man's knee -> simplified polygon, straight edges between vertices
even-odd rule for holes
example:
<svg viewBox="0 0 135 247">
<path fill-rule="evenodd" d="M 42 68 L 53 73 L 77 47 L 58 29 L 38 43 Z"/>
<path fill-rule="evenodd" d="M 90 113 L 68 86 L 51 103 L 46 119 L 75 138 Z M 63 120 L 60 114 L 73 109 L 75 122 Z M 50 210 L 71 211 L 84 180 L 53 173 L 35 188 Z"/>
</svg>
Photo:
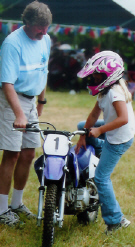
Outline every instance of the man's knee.
<svg viewBox="0 0 135 247">
<path fill-rule="evenodd" d="M 3 150 L 3 155 L 1 165 L 8 165 L 9 163 L 10 167 L 12 164 L 14 166 L 17 161 L 20 154 L 20 152 L 6 151 L 8 150 L 4 151 Z"/>
<path fill-rule="evenodd" d="M 27 162 L 31 163 L 35 156 L 35 149 L 30 148 L 28 149 L 23 149 L 21 152 L 20 159 L 27 160 Z"/>
<path fill-rule="evenodd" d="M 35 156 L 35 150 L 29 150 L 29 154 L 28 155 L 31 162 L 34 158 Z"/>
</svg>

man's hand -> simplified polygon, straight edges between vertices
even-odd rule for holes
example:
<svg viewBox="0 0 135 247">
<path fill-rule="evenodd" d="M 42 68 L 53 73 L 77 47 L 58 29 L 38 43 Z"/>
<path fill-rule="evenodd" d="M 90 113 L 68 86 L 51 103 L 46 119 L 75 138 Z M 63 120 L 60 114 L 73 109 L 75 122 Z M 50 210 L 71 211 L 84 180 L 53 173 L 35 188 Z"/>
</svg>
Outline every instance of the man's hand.
<svg viewBox="0 0 135 247">
<path fill-rule="evenodd" d="M 24 113 L 22 108 L 17 94 L 14 88 L 14 85 L 9 83 L 4 82 L 3 84 L 2 82 L 2 88 L 4 92 L 6 98 L 10 106 L 13 111 L 16 118 L 13 125 L 14 125 L 15 128 L 25 128 L 27 123 L 28 123 L 27 119 Z"/>
<path fill-rule="evenodd" d="M 26 124 L 28 123 L 26 116 L 23 114 L 19 116 L 15 119 L 13 126 L 15 127 L 13 128 L 26 128 Z"/>
</svg>

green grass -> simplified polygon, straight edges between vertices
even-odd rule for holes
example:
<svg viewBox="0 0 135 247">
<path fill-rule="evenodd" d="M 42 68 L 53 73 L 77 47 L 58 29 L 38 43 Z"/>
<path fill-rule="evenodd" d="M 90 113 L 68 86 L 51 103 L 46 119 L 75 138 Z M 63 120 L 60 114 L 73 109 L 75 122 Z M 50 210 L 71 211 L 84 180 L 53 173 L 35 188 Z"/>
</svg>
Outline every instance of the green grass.
<svg viewBox="0 0 135 247">
<path fill-rule="evenodd" d="M 63 228 L 56 227 L 55 232 L 55 240 L 54 247 L 95 247 L 135 247 L 135 236 L 134 232 L 135 226 L 135 209 L 134 211 L 135 203 L 135 167 L 134 163 L 135 159 L 135 142 L 130 149 L 125 153 L 116 167 L 112 176 L 112 180 L 116 196 L 120 204 L 122 210 L 126 217 L 131 221 L 131 225 L 126 229 L 121 229 L 117 231 L 111 236 L 104 235 L 105 225 L 101 216 L 101 212 L 99 211 L 97 222 L 86 226 L 78 224 L 76 216 L 65 216 L 64 221 Z M 75 130 L 78 122 L 85 119 L 96 101 L 96 97 L 89 96 L 87 91 L 75 95 L 71 95 L 67 93 L 52 92 L 48 91 L 46 95 L 47 101 L 47 105 L 44 106 L 44 112 L 40 120 L 44 121 L 48 121 L 55 125 L 58 129 L 63 130 L 65 129 L 71 131 Z M 37 227 L 36 220 L 28 220 L 24 218 L 20 218 L 26 223 L 18 227 L 12 228 L 0 225 L 0 246 L 5 247 L 40 247 L 41 245 L 42 227 Z M 24 191 L 23 201 L 30 209 L 33 213 L 37 214 L 38 206 L 38 191 L 39 183 L 33 167 L 32 165 L 28 182 Z M 42 149 L 40 148 L 36 150 L 36 158 L 42 153 Z M 11 189 L 9 197 L 9 204 L 11 199 L 12 189 Z M 133 102 L 134 111 L 135 109 L 135 102 Z"/>
</svg>

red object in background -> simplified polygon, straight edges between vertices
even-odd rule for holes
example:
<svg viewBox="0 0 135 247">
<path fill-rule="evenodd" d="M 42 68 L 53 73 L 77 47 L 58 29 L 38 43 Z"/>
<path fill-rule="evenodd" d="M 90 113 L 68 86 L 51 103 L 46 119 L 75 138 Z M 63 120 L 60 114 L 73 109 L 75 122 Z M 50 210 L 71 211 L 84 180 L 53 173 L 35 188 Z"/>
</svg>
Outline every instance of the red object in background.
<svg viewBox="0 0 135 247">
<path fill-rule="evenodd" d="M 97 47 L 93 47 L 94 52 L 95 54 L 99 52 L 100 52 L 100 43 Z"/>
<path fill-rule="evenodd" d="M 135 82 L 135 71 L 128 71 L 128 77 L 130 82 Z"/>
<path fill-rule="evenodd" d="M 18 30 L 18 24 L 13 24 L 12 27 L 12 32 L 16 30 L 17 28 Z"/>
</svg>

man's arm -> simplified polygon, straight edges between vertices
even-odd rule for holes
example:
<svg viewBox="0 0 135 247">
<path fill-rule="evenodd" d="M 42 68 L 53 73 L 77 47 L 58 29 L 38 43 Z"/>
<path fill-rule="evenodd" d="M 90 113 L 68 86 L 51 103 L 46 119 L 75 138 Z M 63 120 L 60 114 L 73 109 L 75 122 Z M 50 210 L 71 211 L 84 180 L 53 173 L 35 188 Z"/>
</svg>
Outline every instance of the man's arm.
<svg viewBox="0 0 135 247">
<path fill-rule="evenodd" d="M 26 117 L 21 107 L 18 96 L 15 90 L 14 89 L 14 85 L 9 83 L 4 82 L 3 84 L 2 82 L 2 88 L 6 98 L 12 109 L 16 117 L 15 121 L 14 122 L 14 127 L 19 128 L 25 128 L 27 123 L 28 122 Z"/>
<path fill-rule="evenodd" d="M 40 117 L 42 113 L 44 105 L 45 104 L 40 103 L 41 100 L 41 102 L 44 101 L 45 93 L 46 89 L 44 89 L 38 97 L 38 101 L 39 101 L 37 104 L 37 108 L 38 116 Z"/>
</svg>

